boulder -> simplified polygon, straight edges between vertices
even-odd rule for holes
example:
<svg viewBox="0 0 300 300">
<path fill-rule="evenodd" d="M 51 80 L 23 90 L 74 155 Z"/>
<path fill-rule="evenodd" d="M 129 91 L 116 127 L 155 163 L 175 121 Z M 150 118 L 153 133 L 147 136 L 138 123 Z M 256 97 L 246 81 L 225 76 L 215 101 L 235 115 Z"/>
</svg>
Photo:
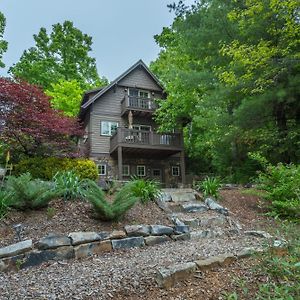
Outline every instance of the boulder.
<svg viewBox="0 0 300 300">
<path fill-rule="evenodd" d="M 126 233 L 122 230 L 113 230 L 109 236 L 109 239 L 122 239 L 126 237 Z"/>
<path fill-rule="evenodd" d="M 168 202 L 172 201 L 172 198 L 170 194 L 166 192 L 161 192 L 158 197 L 158 201 L 159 200 L 163 202 Z"/>
<path fill-rule="evenodd" d="M 200 226 L 212 227 L 216 226 L 220 226 L 224 225 L 227 221 L 225 217 L 223 216 L 213 216 L 215 217 L 210 217 L 204 218 L 200 220 Z"/>
<path fill-rule="evenodd" d="M 71 244 L 71 240 L 69 237 L 60 235 L 47 235 L 49 236 L 40 239 L 36 245 L 37 248 L 41 250 L 57 248 L 58 247 L 66 246 L 70 246 Z"/>
<path fill-rule="evenodd" d="M 129 238 L 120 239 L 116 240 L 112 240 L 112 248 L 115 249 L 126 249 L 136 247 L 141 247 L 145 245 L 143 237 L 131 237 Z"/>
<path fill-rule="evenodd" d="M 28 254 L 21 265 L 21 268 L 26 268 L 36 266 L 48 261 L 53 260 L 65 260 L 74 258 L 74 248 L 71 246 L 64 246 L 55 249 L 47 250 L 41 250 L 43 251 L 36 250 L 29 253 Z"/>
<path fill-rule="evenodd" d="M 185 223 L 181 221 L 178 217 L 175 216 L 177 215 L 172 215 L 171 218 L 172 222 L 176 225 L 180 226 L 184 226 L 185 224 Z"/>
<path fill-rule="evenodd" d="M 229 209 L 225 208 L 216 202 L 214 199 L 210 198 L 206 198 L 205 200 L 205 204 L 210 208 L 208 209 L 214 210 L 224 215 L 228 215 L 228 210 Z"/>
<path fill-rule="evenodd" d="M 172 198 L 172 201 L 175 202 L 191 202 L 196 201 L 195 193 L 193 192 L 186 192 L 184 191 L 182 192 L 177 191 L 175 192 L 170 193 Z"/>
<path fill-rule="evenodd" d="M 189 231 L 189 226 L 187 225 L 176 225 L 174 228 L 174 233 L 177 234 L 189 233 L 190 229 Z"/>
<path fill-rule="evenodd" d="M 173 234 L 173 228 L 169 226 L 159 225 L 151 225 L 150 227 L 150 231 L 151 235 L 169 235 Z"/>
<path fill-rule="evenodd" d="M 198 227 L 200 222 L 197 218 L 186 218 L 181 220 L 183 221 L 185 225 L 187 225 L 191 227 Z"/>
<path fill-rule="evenodd" d="M 223 267 L 231 263 L 236 259 L 235 255 L 234 255 L 230 253 L 225 253 L 227 254 L 223 254 L 216 256 L 210 257 L 208 258 L 195 261 L 196 264 L 198 269 L 201 270 L 206 270 L 219 266 Z"/>
<path fill-rule="evenodd" d="M 171 241 L 170 237 L 169 237 L 165 235 L 161 236 L 149 236 L 144 238 L 146 246 L 150 246 L 163 243 L 166 242 Z"/>
<path fill-rule="evenodd" d="M 68 237 L 71 238 L 71 244 L 74 245 L 82 244 L 86 243 L 100 240 L 101 238 L 98 233 L 94 232 L 73 232 L 69 234 Z"/>
<path fill-rule="evenodd" d="M 109 239 L 109 238 L 111 234 L 112 233 L 108 232 L 102 231 L 103 232 L 98 232 L 98 234 L 100 238 L 100 240 L 105 240 Z"/>
<path fill-rule="evenodd" d="M 159 286 L 166 289 L 173 287 L 179 281 L 187 279 L 190 276 L 196 271 L 196 264 L 193 262 L 187 262 L 189 263 L 178 264 L 180 265 L 171 266 L 167 268 L 162 268 L 158 270 L 156 276 L 156 280 Z"/>
<path fill-rule="evenodd" d="M 31 250 L 33 245 L 32 240 L 26 240 L 1 248 L 0 249 L 0 258 L 8 257 L 13 256 L 24 253 L 30 250 Z"/>
<path fill-rule="evenodd" d="M 125 225 L 125 230 L 128 236 L 149 236 L 150 234 L 150 226 L 148 225 L 127 225 L 126 227 Z"/>
<path fill-rule="evenodd" d="M 182 204 L 182 207 L 184 211 L 189 212 L 203 212 L 208 210 L 208 207 L 203 203 L 199 203 L 192 202 L 188 203 Z"/>
<path fill-rule="evenodd" d="M 106 241 L 95 242 L 86 244 L 82 244 L 75 247 L 74 248 L 75 254 L 75 258 L 78 259 L 90 256 L 97 254 L 98 255 L 106 252 L 110 252 L 112 249 L 112 245 L 110 240 L 106 240 Z"/>
</svg>

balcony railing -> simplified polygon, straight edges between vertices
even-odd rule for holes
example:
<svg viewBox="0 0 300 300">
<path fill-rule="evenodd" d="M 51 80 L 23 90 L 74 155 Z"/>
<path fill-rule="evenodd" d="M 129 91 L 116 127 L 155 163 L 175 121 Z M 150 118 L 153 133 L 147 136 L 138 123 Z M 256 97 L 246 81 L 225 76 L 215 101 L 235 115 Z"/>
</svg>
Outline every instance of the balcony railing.
<svg viewBox="0 0 300 300">
<path fill-rule="evenodd" d="M 122 113 L 127 110 L 133 109 L 131 110 L 137 110 L 153 112 L 157 107 L 156 103 L 155 103 L 154 99 L 150 98 L 141 98 L 143 97 L 130 96 L 126 95 L 122 101 L 121 103 L 122 107 Z"/>
<path fill-rule="evenodd" d="M 111 138 L 111 151 L 115 149 L 117 145 L 121 144 L 124 146 L 128 145 L 135 146 L 144 145 L 155 146 L 161 149 L 176 148 L 183 148 L 182 136 L 180 133 L 176 133 L 160 134 L 155 132 L 149 131 L 144 131 L 119 127 L 116 132 Z"/>
</svg>

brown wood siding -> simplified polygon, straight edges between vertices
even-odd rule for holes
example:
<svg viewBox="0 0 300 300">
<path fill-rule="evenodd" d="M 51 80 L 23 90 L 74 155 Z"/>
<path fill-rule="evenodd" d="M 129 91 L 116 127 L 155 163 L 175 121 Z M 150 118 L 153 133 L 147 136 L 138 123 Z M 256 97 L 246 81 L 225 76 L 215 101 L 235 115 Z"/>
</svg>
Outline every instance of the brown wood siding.
<svg viewBox="0 0 300 300">
<path fill-rule="evenodd" d="M 161 91 L 161 89 L 157 84 L 151 77 L 143 68 L 137 68 L 134 70 L 119 82 L 120 85 L 132 87 L 143 88 L 143 89 L 157 91 Z"/>
</svg>

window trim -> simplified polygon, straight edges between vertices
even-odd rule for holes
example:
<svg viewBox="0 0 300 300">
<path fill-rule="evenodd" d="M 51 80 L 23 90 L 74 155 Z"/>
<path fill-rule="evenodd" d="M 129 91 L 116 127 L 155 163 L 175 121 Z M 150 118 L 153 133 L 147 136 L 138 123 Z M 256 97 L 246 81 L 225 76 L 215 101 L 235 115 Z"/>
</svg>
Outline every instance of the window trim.
<svg viewBox="0 0 300 300">
<path fill-rule="evenodd" d="M 100 135 L 103 136 L 113 136 L 112 132 L 111 127 L 112 124 L 116 124 L 117 129 L 119 126 L 119 122 L 117 121 L 106 121 L 104 120 L 100 122 Z M 108 123 L 109 125 L 109 132 L 110 133 L 106 134 L 102 132 L 103 127 L 103 123 Z"/>
<path fill-rule="evenodd" d="M 180 175 L 180 167 L 178 166 L 172 166 L 172 176 L 177 177 L 181 176 Z M 174 171 L 175 169 L 178 170 L 178 174 L 177 171 L 175 175 L 174 172 Z"/>
<path fill-rule="evenodd" d="M 137 176 L 141 177 L 145 177 L 146 175 L 146 166 L 144 165 L 137 165 L 137 170 L 136 168 L 137 172 Z M 139 168 L 142 167 L 143 169 L 143 175 L 140 175 L 139 172 Z"/>
<path fill-rule="evenodd" d="M 97 165 L 98 175 L 101 176 L 106 176 L 107 174 L 107 165 L 104 163 L 98 163 Z M 101 174 L 100 172 L 100 168 L 103 167 L 104 167 L 104 174 Z"/>
<path fill-rule="evenodd" d="M 126 164 L 127 165 L 123 165 L 122 168 L 122 175 L 125 176 L 130 176 L 130 165 Z M 124 173 L 124 167 L 127 167 L 128 173 Z"/>
</svg>

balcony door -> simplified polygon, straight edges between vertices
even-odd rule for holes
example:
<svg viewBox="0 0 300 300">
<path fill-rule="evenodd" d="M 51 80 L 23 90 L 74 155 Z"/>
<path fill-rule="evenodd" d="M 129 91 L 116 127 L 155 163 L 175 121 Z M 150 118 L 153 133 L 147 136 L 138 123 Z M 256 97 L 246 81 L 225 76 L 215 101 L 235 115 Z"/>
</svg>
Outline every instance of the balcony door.
<svg viewBox="0 0 300 300">
<path fill-rule="evenodd" d="M 130 107 L 134 107 L 142 109 L 151 109 L 151 104 L 150 93 L 149 91 L 134 89 L 130 88 L 128 91 L 129 99 L 129 105 Z"/>
<path fill-rule="evenodd" d="M 144 125 L 134 124 L 132 127 L 134 131 L 134 134 L 139 142 L 143 144 L 149 144 L 150 142 L 150 136 L 151 126 L 147 125 Z"/>
</svg>

